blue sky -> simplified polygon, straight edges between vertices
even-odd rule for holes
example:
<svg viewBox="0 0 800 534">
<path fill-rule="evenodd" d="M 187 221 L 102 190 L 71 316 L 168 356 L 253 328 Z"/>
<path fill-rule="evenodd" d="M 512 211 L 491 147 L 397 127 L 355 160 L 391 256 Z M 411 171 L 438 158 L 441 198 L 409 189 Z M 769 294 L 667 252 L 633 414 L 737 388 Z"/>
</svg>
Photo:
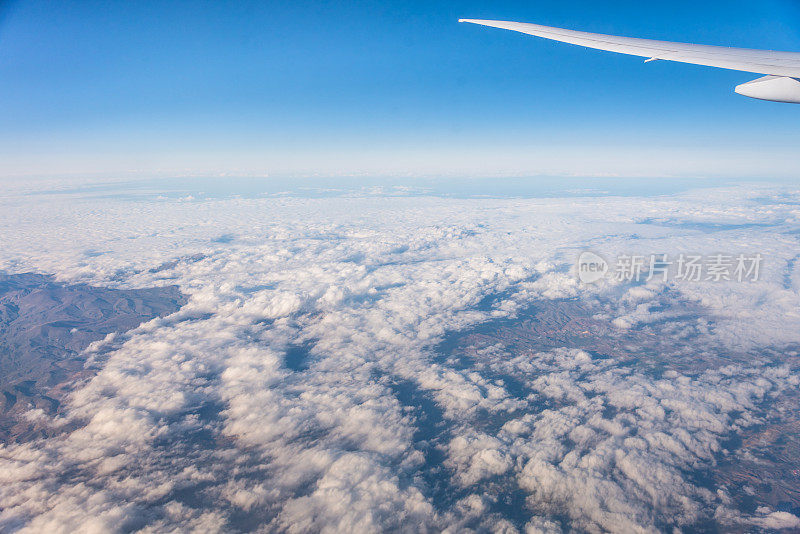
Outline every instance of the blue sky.
<svg viewBox="0 0 800 534">
<path fill-rule="evenodd" d="M 587 50 L 504 31 L 457 23 L 459 17 L 525 21 L 612 34 L 710 44 L 800 51 L 800 4 L 792 0 L 702 2 L 679 1 L 443 2 L 53 2 L 20 0 L 3 4 L 0 33 L 0 175 L 208 175 L 227 174 L 289 176 L 323 175 L 654 176 L 794 177 L 800 166 L 800 107 L 760 102 L 735 95 L 732 88 L 756 75 L 664 62 L 643 65 L 641 59 Z"/>
</svg>

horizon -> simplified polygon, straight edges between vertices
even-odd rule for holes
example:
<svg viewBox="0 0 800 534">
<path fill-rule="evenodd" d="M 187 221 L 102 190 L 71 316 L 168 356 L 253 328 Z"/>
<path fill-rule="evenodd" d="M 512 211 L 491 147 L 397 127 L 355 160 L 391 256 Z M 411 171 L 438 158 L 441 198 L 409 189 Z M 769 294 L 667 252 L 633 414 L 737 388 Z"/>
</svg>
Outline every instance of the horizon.
<svg viewBox="0 0 800 534">
<path fill-rule="evenodd" d="M 255 2 L 231 4 L 142 2 L 135 5 L 100 2 L 54 6 L 40 1 L 6 2 L 0 22 L 0 153 L 2 178 L 81 175 L 134 176 L 241 174 L 285 177 L 310 175 L 541 176 L 706 177 L 768 180 L 794 177 L 799 164 L 797 123 L 800 107 L 753 101 L 733 93 L 734 86 L 758 75 L 665 62 L 648 63 L 499 30 L 458 23 L 459 17 L 511 20 L 626 36 L 763 49 L 800 50 L 800 6 L 787 0 L 774 0 L 753 5 L 746 2 L 661 2 L 642 8 L 626 1 L 611 7 L 579 1 L 552 6 L 517 2 L 492 7 L 478 2 L 438 4 L 357 2 L 344 7 L 323 5 L 268 6 Z"/>
</svg>

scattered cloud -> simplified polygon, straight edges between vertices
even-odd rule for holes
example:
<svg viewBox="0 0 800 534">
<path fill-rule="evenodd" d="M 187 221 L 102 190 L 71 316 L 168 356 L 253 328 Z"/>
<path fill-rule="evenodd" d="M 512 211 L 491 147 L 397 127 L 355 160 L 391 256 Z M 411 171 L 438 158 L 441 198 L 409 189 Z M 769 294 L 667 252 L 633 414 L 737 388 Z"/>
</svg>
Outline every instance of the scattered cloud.
<svg viewBox="0 0 800 534">
<path fill-rule="evenodd" d="M 645 365 L 651 337 L 674 343 L 684 359 L 713 352 L 750 353 L 800 342 L 800 302 L 794 269 L 798 232 L 797 192 L 739 189 L 653 198 L 459 200 L 430 197 L 249 198 L 139 201 L 74 194 L 67 206 L 62 195 L 11 194 L 0 200 L 0 269 L 52 273 L 59 280 L 126 288 L 177 285 L 189 298 L 181 310 L 90 346 L 97 374 L 74 389 L 52 426 L 62 430 L 52 438 L 0 447 L 0 529 L 15 531 L 204 530 L 342 531 L 474 529 L 535 532 L 585 531 L 654 532 L 710 520 L 767 529 L 796 528 L 799 518 L 768 507 L 744 514 L 707 475 L 729 453 L 729 436 L 766 420 L 773 398 L 798 387 L 798 374 L 791 365 L 743 358 L 696 368 Z M 617 282 L 581 286 L 570 270 L 581 249 L 604 252 L 758 251 L 767 258 L 762 281 L 750 284 L 649 284 L 631 288 Z M 485 325 L 523 320 L 530 305 L 544 307 L 566 300 L 587 305 L 587 318 L 620 339 L 621 354 L 603 354 L 570 346 L 570 337 L 554 337 L 548 349 L 522 350 L 512 335 L 460 355 L 446 345 L 454 332 L 481 334 Z M 294 350 L 303 365 L 287 360 Z M 688 224 L 659 224 L 657 218 Z"/>
</svg>

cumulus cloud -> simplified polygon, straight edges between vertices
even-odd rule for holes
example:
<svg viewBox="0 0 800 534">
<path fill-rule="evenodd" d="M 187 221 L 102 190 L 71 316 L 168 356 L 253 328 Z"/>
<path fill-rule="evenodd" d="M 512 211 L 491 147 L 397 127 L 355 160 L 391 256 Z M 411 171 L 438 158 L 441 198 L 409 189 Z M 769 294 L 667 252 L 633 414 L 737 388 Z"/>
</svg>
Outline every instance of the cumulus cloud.
<svg viewBox="0 0 800 534">
<path fill-rule="evenodd" d="M 0 267 L 54 273 L 59 279 L 125 287 L 177 284 L 190 298 L 180 311 L 94 345 L 89 349 L 96 375 L 72 391 L 49 439 L 0 447 L 0 528 L 15 531 L 128 530 L 159 531 L 257 529 L 290 532 L 472 530 L 555 532 L 565 530 L 647 532 L 709 520 L 778 529 L 797 527 L 795 515 L 766 508 L 753 515 L 741 513 L 710 484 L 701 484 L 689 473 L 709 473 L 726 451 L 729 436 L 765 420 L 770 399 L 799 385 L 792 366 L 733 358 L 725 365 L 704 364 L 690 373 L 685 358 L 734 346 L 738 352 L 799 341 L 796 275 L 786 270 L 798 243 L 788 231 L 799 220 L 796 205 L 777 195 L 767 204 L 751 191 L 740 189 L 707 195 L 646 199 L 457 200 L 433 198 L 280 198 L 137 202 L 77 195 L 68 210 L 58 194 L 2 198 Z M 569 271 L 579 251 L 588 247 L 611 255 L 636 248 L 647 253 L 692 250 L 761 251 L 770 259 L 762 281 L 754 284 L 649 285 L 632 288 L 613 282 L 583 287 Z M 567 300 L 586 305 L 585 328 L 605 328 L 602 340 L 596 331 L 559 328 L 556 312 L 548 349 L 529 350 L 501 339 L 460 352 L 447 345 L 453 332 L 481 332 L 482 325 L 523 319 L 528 308 Z M 685 365 L 647 364 L 644 351 L 672 344 Z M 571 346 L 576 336 L 618 353 L 606 354 Z"/>
</svg>

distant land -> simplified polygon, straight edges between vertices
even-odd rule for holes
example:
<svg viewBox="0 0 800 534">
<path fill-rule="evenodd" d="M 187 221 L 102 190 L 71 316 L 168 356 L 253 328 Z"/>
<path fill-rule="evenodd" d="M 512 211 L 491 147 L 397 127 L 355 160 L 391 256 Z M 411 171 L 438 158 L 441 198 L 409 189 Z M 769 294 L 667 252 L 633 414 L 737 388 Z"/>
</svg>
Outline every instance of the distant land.
<svg viewBox="0 0 800 534">
<path fill-rule="evenodd" d="M 91 286 L 85 284 L 67 285 L 59 283 L 49 276 L 38 274 L 0 274 L 0 393 L 0 443 L 24 441 L 47 435 L 48 429 L 37 425 L 36 420 L 25 415 L 34 410 L 40 409 L 51 416 L 57 412 L 64 396 L 76 382 L 91 375 L 93 371 L 85 369 L 85 359 L 81 354 L 91 343 L 105 338 L 108 334 L 126 332 L 153 318 L 169 315 L 185 304 L 186 299 L 176 286 L 127 290 Z"/>
</svg>

